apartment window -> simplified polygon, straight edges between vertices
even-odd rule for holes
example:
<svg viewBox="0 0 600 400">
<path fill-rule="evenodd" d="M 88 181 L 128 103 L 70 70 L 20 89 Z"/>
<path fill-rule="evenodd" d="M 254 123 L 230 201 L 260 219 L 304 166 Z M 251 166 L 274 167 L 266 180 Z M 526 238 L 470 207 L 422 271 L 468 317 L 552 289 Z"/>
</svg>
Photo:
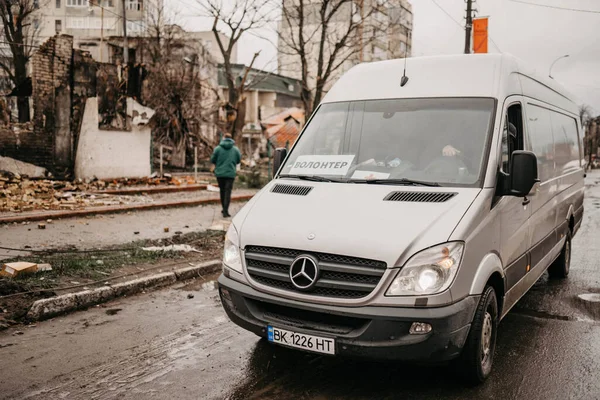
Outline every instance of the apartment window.
<svg viewBox="0 0 600 400">
<path fill-rule="evenodd" d="M 102 2 L 102 6 L 105 7 L 110 7 L 110 8 L 114 7 L 114 1 L 112 0 L 103 0 Z"/>
<path fill-rule="evenodd" d="M 67 6 L 72 7 L 86 7 L 90 4 L 88 4 L 88 0 L 67 0 Z"/>
<path fill-rule="evenodd" d="M 56 8 L 61 8 L 61 0 L 56 0 Z"/>
<path fill-rule="evenodd" d="M 58 33 L 62 32 L 62 20 L 55 20 L 55 29 L 56 33 Z"/>
<path fill-rule="evenodd" d="M 86 29 L 88 26 L 88 22 L 87 18 L 81 17 L 68 17 L 66 23 L 67 28 L 70 29 Z"/>
<path fill-rule="evenodd" d="M 127 0 L 126 6 L 127 8 L 127 10 L 138 11 L 142 11 L 143 7 L 142 6 L 142 0 Z"/>
<path fill-rule="evenodd" d="M 39 0 L 33 0 L 33 5 L 34 9 L 38 9 L 39 7 Z"/>
</svg>

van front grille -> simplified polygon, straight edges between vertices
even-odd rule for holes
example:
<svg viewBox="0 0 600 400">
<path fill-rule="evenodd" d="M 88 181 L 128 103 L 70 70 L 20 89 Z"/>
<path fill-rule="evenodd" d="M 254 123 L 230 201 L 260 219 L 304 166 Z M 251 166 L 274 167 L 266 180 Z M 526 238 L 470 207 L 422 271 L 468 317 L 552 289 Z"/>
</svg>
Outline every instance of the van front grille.
<svg viewBox="0 0 600 400">
<path fill-rule="evenodd" d="M 297 250 L 255 246 L 247 246 L 245 253 L 247 271 L 251 278 L 258 283 L 275 288 L 317 296 L 352 299 L 364 297 L 371 293 L 378 284 L 385 271 L 387 266 L 385 262 L 361 258 L 324 253 L 308 252 Z M 292 284 L 289 274 L 290 267 L 295 259 L 301 255 L 308 255 L 317 260 L 320 273 L 313 288 L 308 291 L 300 291 Z"/>
</svg>

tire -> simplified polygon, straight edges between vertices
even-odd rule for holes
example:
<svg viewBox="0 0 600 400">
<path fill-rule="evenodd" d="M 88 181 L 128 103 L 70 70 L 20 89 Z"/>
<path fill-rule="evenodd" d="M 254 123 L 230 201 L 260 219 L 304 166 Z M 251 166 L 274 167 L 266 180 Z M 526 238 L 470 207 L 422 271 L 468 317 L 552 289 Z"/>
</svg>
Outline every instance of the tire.
<svg viewBox="0 0 600 400">
<path fill-rule="evenodd" d="M 468 385 L 476 385 L 485 381 L 491 372 L 495 350 L 498 321 L 498 307 L 496 293 L 492 286 L 486 286 L 477 307 L 470 331 L 461 354 L 457 360 L 458 372 Z"/>
<path fill-rule="evenodd" d="M 570 271 L 570 266 L 572 249 L 572 245 L 571 241 L 572 237 L 570 230 L 566 233 L 566 240 L 562 250 L 558 258 L 552 263 L 548 269 L 549 274 L 550 278 L 555 279 L 565 279 L 568 275 Z"/>
</svg>

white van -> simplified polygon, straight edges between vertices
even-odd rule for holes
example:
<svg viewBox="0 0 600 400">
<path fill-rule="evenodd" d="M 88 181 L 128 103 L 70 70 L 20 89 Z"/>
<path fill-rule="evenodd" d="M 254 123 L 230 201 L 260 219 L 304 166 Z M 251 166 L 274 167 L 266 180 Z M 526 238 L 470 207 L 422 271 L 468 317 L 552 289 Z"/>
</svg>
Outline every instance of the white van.
<svg viewBox="0 0 600 400">
<path fill-rule="evenodd" d="M 537 77 L 516 58 L 506 55 L 462 55 L 456 56 L 413 58 L 405 60 L 395 60 L 358 65 L 345 74 L 333 87 L 308 122 L 288 156 L 284 149 L 277 152 L 275 178 L 236 215 L 227 233 L 222 274 L 219 279 L 220 294 L 225 311 L 235 323 L 277 344 L 319 353 L 432 362 L 455 360 L 468 380 L 480 383 L 491 373 L 498 323 L 547 269 L 552 277 L 565 278 L 569 272 L 572 239 L 581 224 L 583 213 L 584 178 L 582 138 L 577 106 L 569 94 L 552 80 Z"/>
</svg>

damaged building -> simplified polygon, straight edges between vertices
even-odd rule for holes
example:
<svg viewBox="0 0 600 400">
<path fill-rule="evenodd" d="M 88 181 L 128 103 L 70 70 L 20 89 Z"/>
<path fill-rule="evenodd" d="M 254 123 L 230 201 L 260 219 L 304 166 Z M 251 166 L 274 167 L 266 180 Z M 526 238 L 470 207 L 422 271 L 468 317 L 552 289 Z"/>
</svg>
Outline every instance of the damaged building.
<svg viewBox="0 0 600 400">
<path fill-rule="evenodd" d="M 94 176 L 102 178 L 143 175 L 149 173 L 150 167 L 149 147 L 151 132 L 148 124 L 152 115 L 150 110 L 127 98 L 125 93 L 119 93 L 123 75 L 116 65 L 98 64 L 88 52 L 73 48 L 73 38 L 68 35 L 58 35 L 48 39 L 30 59 L 31 75 L 26 86 L 14 89 L 20 94 L 30 97 L 34 116 L 30 123 L 18 124 L 5 121 L 0 126 L 0 156 L 31 164 L 45 169 L 56 176 L 88 178 Z M 127 169 L 128 161 L 121 158 L 117 163 L 125 165 L 116 172 L 103 172 L 108 164 L 106 152 L 107 146 L 102 142 L 111 141 L 116 148 L 134 136 L 145 146 L 143 150 L 147 155 L 143 160 L 144 168 L 137 165 Z M 128 122 L 121 127 L 113 124 L 102 127 L 103 116 L 106 120 L 107 108 L 112 108 L 112 114 L 126 115 L 121 119 Z M 96 98 L 113 98 L 113 104 L 100 109 Z M 109 130 L 105 137 L 96 134 L 101 127 Z M 115 93 L 112 97 L 106 96 L 107 93 Z M 123 102 L 122 110 L 117 106 Z"/>
</svg>

